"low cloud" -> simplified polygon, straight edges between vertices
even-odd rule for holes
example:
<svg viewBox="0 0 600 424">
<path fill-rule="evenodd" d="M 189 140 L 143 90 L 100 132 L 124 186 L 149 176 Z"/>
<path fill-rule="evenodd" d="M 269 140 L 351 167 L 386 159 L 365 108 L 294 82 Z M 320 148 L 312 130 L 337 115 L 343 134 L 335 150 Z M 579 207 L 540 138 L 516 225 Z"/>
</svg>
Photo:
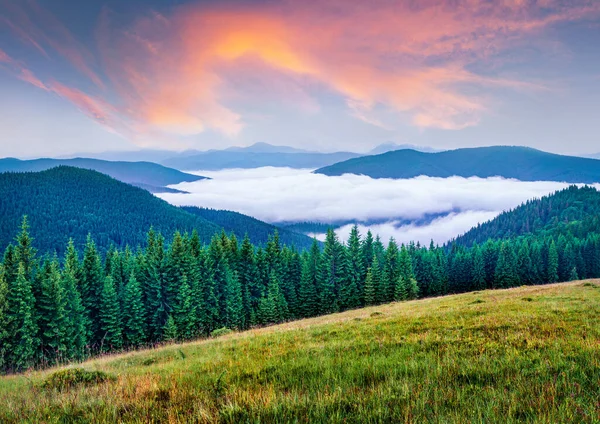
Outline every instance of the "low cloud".
<svg viewBox="0 0 600 424">
<path fill-rule="evenodd" d="M 209 208 L 233 210 L 273 223 L 313 221 L 327 223 L 351 222 L 366 223 L 375 221 L 379 223 L 367 226 L 386 239 L 393 235 L 400 242 L 412 240 L 426 242 L 432 239 L 439 243 L 443 243 L 479 223 L 491 219 L 502 211 L 515 207 L 529 199 L 542 196 L 566 187 L 566 183 L 548 182 L 524 182 L 499 178 L 445 178 L 419 177 L 405 180 L 375 179 L 366 176 L 350 175 L 331 177 L 312 173 L 308 170 L 266 167 L 257 169 L 196 172 L 212 179 L 172 186 L 190 194 L 161 194 L 160 197 L 176 205 L 192 205 Z M 406 226 L 406 221 L 417 221 L 427 216 L 440 216 L 426 225 L 411 224 Z M 345 237 L 349 227 L 342 227 L 339 231 L 341 238 Z M 362 230 L 367 231 L 364 224 Z"/>
</svg>

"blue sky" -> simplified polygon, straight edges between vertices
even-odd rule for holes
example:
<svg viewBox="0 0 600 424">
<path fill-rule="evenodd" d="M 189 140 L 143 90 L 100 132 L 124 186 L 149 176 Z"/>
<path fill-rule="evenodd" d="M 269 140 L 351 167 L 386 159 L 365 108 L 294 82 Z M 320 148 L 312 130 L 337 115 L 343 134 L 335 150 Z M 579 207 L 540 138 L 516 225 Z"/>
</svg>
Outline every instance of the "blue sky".
<svg viewBox="0 0 600 424">
<path fill-rule="evenodd" d="M 600 152 L 600 48 L 600 3 L 594 0 L 486 0 L 370 2 L 333 0 L 316 2 L 286 1 L 137 1 L 0 0 L 0 156 L 39 156 L 138 148 L 207 149 L 262 142 L 328 151 L 341 150 L 365 151 L 378 144 L 391 141 L 443 148 L 499 144 L 526 145 L 550 151 L 572 154 Z"/>
</svg>

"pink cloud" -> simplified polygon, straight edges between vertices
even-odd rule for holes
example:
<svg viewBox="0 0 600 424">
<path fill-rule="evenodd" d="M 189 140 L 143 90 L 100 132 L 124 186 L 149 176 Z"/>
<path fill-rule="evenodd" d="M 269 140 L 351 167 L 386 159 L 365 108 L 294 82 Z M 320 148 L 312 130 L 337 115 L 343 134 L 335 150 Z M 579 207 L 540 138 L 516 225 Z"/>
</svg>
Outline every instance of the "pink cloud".
<svg viewBox="0 0 600 424">
<path fill-rule="evenodd" d="M 153 12 L 141 17 L 125 27 L 115 27 L 109 10 L 103 10 L 97 30 L 99 62 L 110 84 L 110 94 L 92 95 L 63 84 L 53 83 L 50 89 L 75 104 L 86 114 L 106 126 L 124 128 L 140 140 L 198 133 L 210 129 L 235 137 L 244 128 L 244 116 L 234 108 L 245 95 L 255 103 L 271 97 L 301 105 L 300 110 L 311 113 L 319 110 L 315 92 L 325 89 L 342 97 L 348 106 L 348 113 L 371 124 L 385 127 L 376 114 L 377 107 L 395 111 L 418 127 L 454 130 L 476 125 L 489 109 L 487 97 L 477 94 L 491 89 L 546 90 L 544 83 L 481 75 L 472 71 L 472 65 L 496 62 L 499 53 L 544 37 L 543 30 L 556 23 L 597 19 L 600 14 L 600 3 L 589 0 L 543 0 L 535 2 L 520 0 L 458 0 L 450 2 L 439 0 L 370 1 L 326 0 L 315 2 L 289 1 L 231 8 L 223 3 L 195 4 L 174 8 L 168 16 Z M 95 59 L 54 16 L 31 0 L 25 2 L 31 18 L 23 12 L 24 8 L 14 6 L 14 33 L 43 53 L 42 45 L 51 47 L 101 89 L 105 85 L 94 69 Z M 32 74 L 22 73 L 21 78 L 41 88 Z M 256 94 L 257 81 L 265 94 Z"/>
</svg>

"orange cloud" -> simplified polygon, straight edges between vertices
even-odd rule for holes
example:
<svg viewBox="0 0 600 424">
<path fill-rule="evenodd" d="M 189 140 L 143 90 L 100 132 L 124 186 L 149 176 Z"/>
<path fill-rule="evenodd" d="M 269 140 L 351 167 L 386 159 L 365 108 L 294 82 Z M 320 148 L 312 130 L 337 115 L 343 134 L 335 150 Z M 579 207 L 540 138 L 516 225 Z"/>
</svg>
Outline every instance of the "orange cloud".
<svg viewBox="0 0 600 424">
<path fill-rule="evenodd" d="M 102 13 L 97 32 L 99 59 L 110 85 L 110 102 L 54 82 L 50 89 L 75 103 L 83 112 L 107 126 L 121 126 L 145 141 L 147 136 L 192 135 L 209 129 L 233 136 L 244 128 L 244 115 L 236 110 L 236 101 L 244 97 L 244 83 L 239 75 L 250 75 L 278 95 L 289 93 L 308 105 L 324 89 L 344 98 L 350 114 L 371 124 L 386 127 L 376 114 L 376 108 L 392 109 L 416 126 L 455 129 L 476 125 L 489 107 L 482 93 L 490 89 L 544 90 L 544 84 L 481 75 L 473 71 L 473 65 L 487 64 L 505 50 L 541 37 L 544 29 L 559 22 L 590 20 L 600 17 L 600 3 L 592 0 L 542 0 L 535 2 L 520 0 L 436 0 L 370 1 L 326 0 L 315 2 L 289 1 L 230 7 L 225 2 L 180 6 L 167 16 L 152 12 L 124 28 L 115 28 L 108 9 Z M 43 52 L 41 44 L 51 46 L 99 87 L 104 85 L 92 68 L 93 58 L 53 16 L 30 0 L 26 4 L 35 20 L 44 23 L 44 30 L 35 27 L 32 21 L 16 12 L 18 27 L 14 32 Z M 262 98 L 253 93 L 252 100 L 260 104 Z M 275 74 L 287 76 L 280 81 L 273 81 Z M 31 75 L 22 75 L 33 84 L 37 85 Z M 281 89 L 285 83 L 294 84 L 289 90 Z"/>
</svg>

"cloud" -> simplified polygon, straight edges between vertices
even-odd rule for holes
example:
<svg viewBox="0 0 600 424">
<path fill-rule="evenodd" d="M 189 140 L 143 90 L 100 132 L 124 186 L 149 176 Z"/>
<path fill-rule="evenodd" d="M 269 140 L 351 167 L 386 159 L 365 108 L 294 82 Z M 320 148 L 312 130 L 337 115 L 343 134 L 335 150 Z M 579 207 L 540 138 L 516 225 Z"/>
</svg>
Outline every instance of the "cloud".
<svg viewBox="0 0 600 424">
<path fill-rule="evenodd" d="M 498 178 L 445 178 L 419 177 L 405 180 L 375 179 L 365 176 L 347 174 L 339 177 L 330 177 L 304 170 L 265 167 L 257 169 L 197 172 L 213 179 L 181 184 L 174 186 L 191 194 L 160 194 L 160 197 L 176 205 L 189 205 L 237 211 L 271 223 L 314 221 L 327 223 L 346 222 L 385 222 L 371 227 L 384 235 L 393 234 L 398 240 L 405 241 L 410 237 L 420 240 L 433 238 L 441 243 L 480 222 L 491 218 L 500 212 L 517 206 L 528 199 L 539 197 L 566 187 L 567 184 L 552 182 L 523 182 Z M 402 227 L 401 222 L 421 220 L 426 216 L 443 216 L 423 228 L 415 224 Z"/>
<path fill-rule="evenodd" d="M 422 245 L 428 245 L 432 239 L 437 244 L 442 244 L 453 239 L 458 235 L 466 232 L 478 223 L 482 223 L 492 219 L 498 215 L 501 211 L 467 211 L 458 213 L 450 213 L 446 216 L 441 217 L 434 220 L 427 224 L 421 225 L 411 224 L 403 225 L 397 221 L 391 221 L 381 224 L 376 224 L 367 226 L 363 225 L 358 226 L 360 233 L 364 235 L 369 230 L 374 234 L 379 235 L 383 241 L 393 238 L 399 243 L 419 242 Z M 336 229 L 336 232 L 342 241 L 347 241 L 349 236 L 352 225 L 346 225 Z M 324 240 L 325 235 L 318 235 L 317 239 Z"/>
<path fill-rule="evenodd" d="M 86 94 L 113 106 L 111 122 L 120 122 L 134 141 L 148 144 L 153 137 L 162 143 L 165 137 L 185 138 L 208 130 L 234 137 L 244 130 L 250 97 L 256 105 L 273 96 L 299 104 L 299 112 L 312 113 L 319 110 L 318 99 L 324 92 L 338 96 L 346 106 L 348 114 L 373 125 L 389 129 L 377 113 L 381 110 L 397 112 L 397 116 L 417 127 L 456 130 L 476 125 L 489 110 L 491 93 L 497 89 L 534 90 L 545 89 L 545 84 L 509 79 L 476 71 L 493 62 L 496 66 L 503 51 L 537 40 L 545 28 L 558 23 L 596 19 L 600 14 L 600 3 L 588 0 L 527 2 L 514 0 L 399 1 L 375 0 L 369 2 L 333 0 L 310 2 L 295 0 L 246 4 L 227 2 L 198 2 L 171 8 L 169 14 L 149 12 L 124 25 L 107 8 L 101 13 L 96 36 L 98 57 L 94 57 L 57 18 L 32 0 L 22 2 L 0 1 L 11 15 L 4 22 L 21 40 L 48 57 L 50 48 L 62 57 L 103 92 Z M 264 86 L 264 96 L 256 96 L 257 80 Z M 96 70 L 99 64 L 108 83 Z M 83 88 L 70 87 L 83 93 Z"/>
<path fill-rule="evenodd" d="M 34 0 L 13 1 L 9 0 L 0 0 L 0 4 L 5 10 L 6 14 L 0 20 L 4 24 L 24 42 L 31 45 L 48 58 L 48 50 L 41 46 L 47 45 L 63 57 L 76 69 L 88 78 L 98 87 L 105 87 L 99 75 L 93 70 L 91 65 L 95 60 L 93 56 L 82 43 L 76 39 L 62 22 L 46 9 L 42 7 Z"/>
</svg>

